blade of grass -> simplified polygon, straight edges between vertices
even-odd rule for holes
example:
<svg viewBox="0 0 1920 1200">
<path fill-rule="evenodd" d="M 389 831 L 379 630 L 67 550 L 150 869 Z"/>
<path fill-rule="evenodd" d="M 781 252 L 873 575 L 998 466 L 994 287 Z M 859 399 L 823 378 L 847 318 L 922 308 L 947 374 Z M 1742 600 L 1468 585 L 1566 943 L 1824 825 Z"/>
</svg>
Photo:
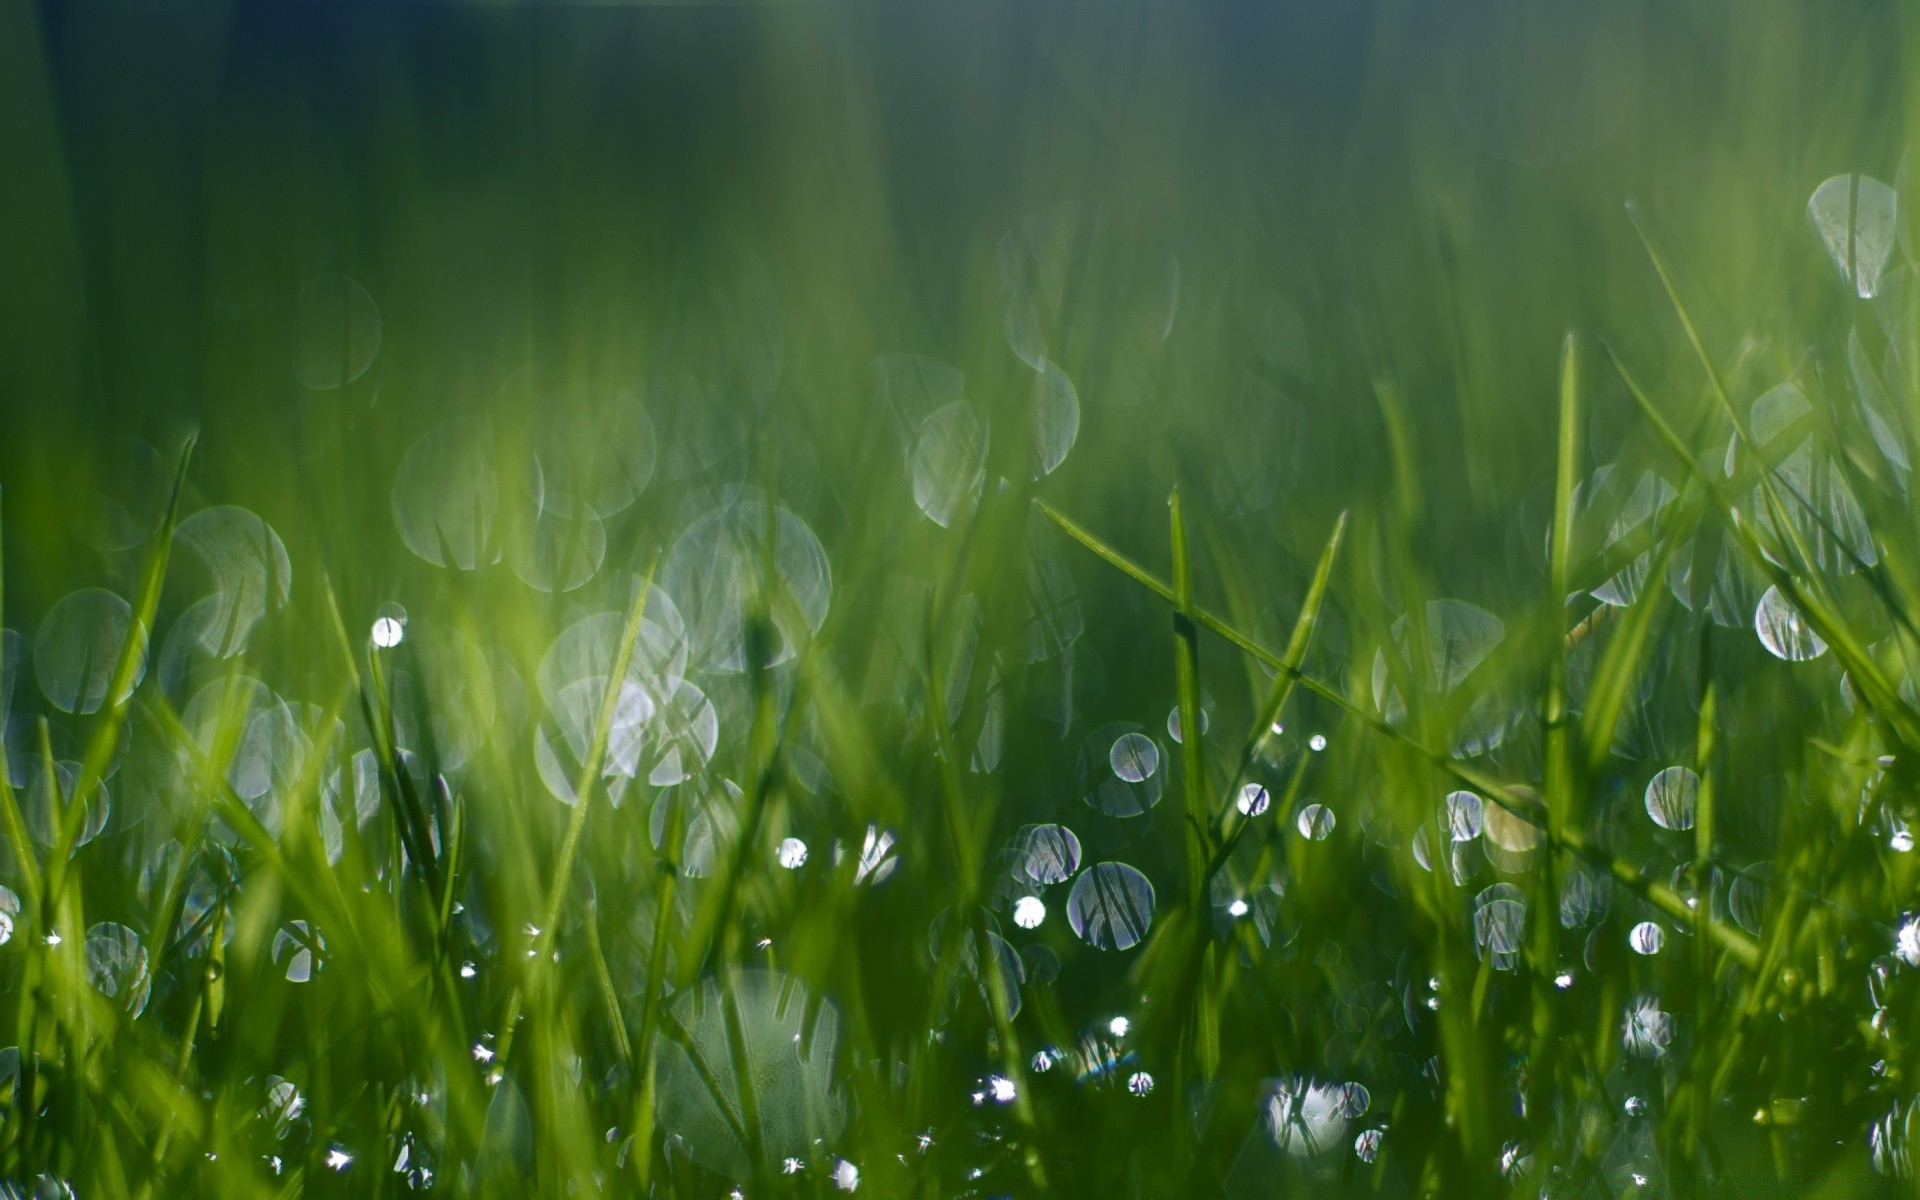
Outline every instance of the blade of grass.
<svg viewBox="0 0 1920 1200">
<path fill-rule="evenodd" d="M 1202 720 L 1198 671 L 1198 631 L 1193 621 L 1193 594 L 1190 559 L 1180 495 L 1176 487 L 1169 500 L 1174 588 L 1175 679 L 1182 734 L 1180 739 L 1189 895 L 1188 902 L 1196 913 L 1204 902 L 1205 866 L 1208 856 L 1207 839 L 1212 823 L 1206 794 Z"/>
<path fill-rule="evenodd" d="M 1535 912 L 1530 979 L 1532 994 L 1532 1051 L 1528 1064 L 1529 1111 L 1544 1112 L 1550 1109 L 1557 1062 L 1553 978 L 1555 974 L 1559 928 L 1547 915 L 1554 911 L 1558 895 L 1555 855 L 1544 854 L 1535 882 Z M 1546 605 L 1551 614 L 1565 613 L 1571 568 L 1573 524 L 1572 497 L 1577 466 L 1579 418 L 1578 340 L 1570 332 L 1563 341 L 1560 377 L 1557 452 Z M 1548 844 L 1563 844 L 1562 830 L 1578 819 L 1578 800 L 1569 744 L 1567 638 L 1556 635 L 1549 640 L 1548 679 L 1544 710 L 1544 801 Z"/>
</svg>

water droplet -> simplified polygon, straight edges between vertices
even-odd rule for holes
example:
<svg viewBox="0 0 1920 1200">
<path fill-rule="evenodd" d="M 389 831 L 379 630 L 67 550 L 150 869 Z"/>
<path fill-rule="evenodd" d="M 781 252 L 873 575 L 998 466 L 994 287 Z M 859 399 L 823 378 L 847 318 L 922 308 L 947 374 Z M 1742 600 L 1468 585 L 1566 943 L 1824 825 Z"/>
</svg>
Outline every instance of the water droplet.
<svg viewBox="0 0 1920 1200">
<path fill-rule="evenodd" d="M 272 945 L 272 960 L 283 967 L 287 981 L 298 983 L 307 983 L 323 964 L 326 945 L 324 938 L 306 921 L 297 920 L 286 923 L 275 935 Z"/>
<path fill-rule="evenodd" d="M 71 593 L 56 603 L 43 619 L 35 637 L 33 656 L 35 674 L 48 701 L 61 711 L 83 715 L 98 711 L 104 704 L 124 700 L 144 675 L 146 664 L 144 653 L 127 688 L 114 698 L 107 695 L 119 655 L 133 622 L 133 610 L 126 600 L 102 588 L 88 588 Z"/>
<path fill-rule="evenodd" d="M 1032 827 L 1014 840 L 1015 868 L 1027 880 L 1040 887 L 1063 882 L 1078 870 L 1082 853 L 1080 841 L 1071 829 L 1055 823 Z"/>
<path fill-rule="evenodd" d="M 1016 925 L 1024 929 L 1035 929 L 1044 921 L 1046 914 L 1046 906 L 1040 898 L 1031 895 L 1019 898 L 1014 905 L 1013 918 Z"/>
<path fill-rule="evenodd" d="M 1827 645 L 1776 587 L 1769 587 L 1755 609 L 1754 626 L 1762 645 L 1775 657 L 1788 661 L 1806 661 L 1819 657 L 1827 651 Z"/>
<path fill-rule="evenodd" d="M 753 622 L 754 597 L 765 591 L 766 559 L 771 548 L 776 586 L 770 605 L 773 627 L 763 667 L 788 661 L 824 622 L 831 602 L 832 574 L 826 552 L 808 524 L 789 509 L 775 505 L 770 523 L 765 499 L 745 488 L 687 527 L 661 564 L 656 586 L 674 597 L 686 617 L 687 636 L 694 661 L 710 670 L 727 674 L 746 671 L 747 633 Z M 773 547 L 765 546 L 771 523 Z"/>
<path fill-rule="evenodd" d="M 1153 1090 L 1154 1081 L 1151 1075 L 1144 1071 L 1139 1071 L 1132 1074 L 1127 1081 L 1128 1090 L 1133 1096 L 1142 1097 L 1147 1095 Z"/>
<path fill-rule="evenodd" d="M 1664 943 L 1664 930 L 1654 922 L 1644 921 L 1635 925 L 1629 935 L 1629 946 L 1638 954 L 1649 956 L 1659 953 Z"/>
<path fill-rule="evenodd" d="M 1475 792 L 1461 790 L 1450 793 L 1445 797 L 1445 806 L 1451 839 L 1457 843 L 1470 841 L 1481 834 L 1484 821 L 1484 802 Z"/>
<path fill-rule="evenodd" d="M 1655 998 L 1643 996 L 1637 999 L 1627 1008 L 1623 1024 L 1622 1042 L 1625 1050 L 1636 1057 L 1657 1058 L 1665 1054 L 1672 1035 L 1672 1017 L 1660 1009 Z"/>
<path fill-rule="evenodd" d="M 1176 744 L 1183 744 L 1183 735 L 1179 707 L 1177 703 L 1169 712 L 1166 723 L 1167 733 Z M 1210 724 L 1209 705 L 1203 700 L 1199 713 L 1199 724 L 1203 735 L 1209 732 Z"/>
<path fill-rule="evenodd" d="M 1328 742 L 1326 736 L 1315 732 L 1310 738 L 1308 743 L 1310 750 L 1317 752 L 1321 752 L 1326 749 Z"/>
<path fill-rule="evenodd" d="M 1344 1085 L 1320 1082 L 1303 1076 L 1296 1076 L 1273 1084 L 1264 1101 L 1261 1123 L 1278 1147 L 1291 1156 L 1304 1158 L 1319 1154 L 1339 1144 L 1349 1121 L 1342 1110 L 1347 1097 Z"/>
<path fill-rule="evenodd" d="M 1109 755 L 1109 763 L 1115 775 L 1124 782 L 1132 784 L 1142 783 L 1157 771 L 1159 763 L 1159 753 L 1157 745 L 1145 735 L 1137 732 L 1123 735 L 1113 742 Z"/>
<path fill-rule="evenodd" d="M 1655 823 L 1666 830 L 1689 830 L 1694 826 L 1699 779 L 1693 771 L 1683 766 L 1672 766 L 1657 772 L 1648 783 L 1644 795 L 1646 811 Z"/>
<path fill-rule="evenodd" d="M 1306 805 L 1298 814 L 1296 825 L 1301 836 L 1313 841 L 1322 841 L 1329 837 L 1336 824 L 1336 817 L 1330 809 L 1316 802 Z"/>
<path fill-rule="evenodd" d="M 1496 970 L 1509 970 L 1516 966 L 1520 949 L 1524 941 L 1527 913 L 1526 895 L 1511 883 L 1494 883 L 1477 895 L 1474 901 L 1474 927 L 1476 947 Z"/>
<path fill-rule="evenodd" d="M 1895 243 L 1896 201 L 1894 190 L 1882 181 L 1863 175 L 1837 175 L 1822 182 L 1809 199 L 1807 212 L 1843 280 L 1862 300 L 1874 297 Z"/>
<path fill-rule="evenodd" d="M 851 1193 L 857 1189 L 861 1173 L 854 1164 L 845 1159 L 837 1159 L 833 1171 L 833 1178 L 835 1186 L 838 1190 Z"/>
<path fill-rule="evenodd" d="M 1132 866 L 1118 862 L 1102 862 L 1081 873 L 1069 894 L 1067 909 L 1068 923 L 1076 935 L 1099 949 L 1126 950 L 1142 941 L 1151 925 L 1154 911 L 1154 890 L 1147 878 Z"/>
<path fill-rule="evenodd" d="M 987 424 L 965 400 L 954 400 L 928 415 L 919 427 L 909 464 L 914 502 L 926 516 L 940 526 L 950 527 L 972 509 L 984 485 L 989 436 Z"/>
<path fill-rule="evenodd" d="M 119 1007 L 131 1017 L 138 1017 L 146 1006 L 151 986 L 148 954 L 135 931 L 123 925 L 102 922 L 88 929 L 84 949 L 89 983 L 103 996 L 117 1001 Z"/>
<path fill-rule="evenodd" d="M 1354 1153 L 1363 1162 L 1371 1164 L 1376 1160 L 1384 1133 L 1381 1128 L 1371 1128 L 1364 1131 L 1357 1136 L 1354 1143 Z"/>
<path fill-rule="evenodd" d="M 1241 788 L 1236 799 L 1236 807 L 1243 816 L 1252 817 L 1260 815 L 1266 811 L 1270 803 L 1269 791 L 1262 785 L 1255 783 L 1248 783 Z"/>
<path fill-rule="evenodd" d="M 788 837 L 781 842 L 777 851 L 777 858 L 780 866 L 789 870 L 795 870 L 804 865 L 808 857 L 808 847 L 800 838 Z"/>
<path fill-rule="evenodd" d="M 1896 933 L 1895 955 L 1909 967 L 1920 967 L 1920 916 L 1910 914 L 1904 917 Z"/>
</svg>

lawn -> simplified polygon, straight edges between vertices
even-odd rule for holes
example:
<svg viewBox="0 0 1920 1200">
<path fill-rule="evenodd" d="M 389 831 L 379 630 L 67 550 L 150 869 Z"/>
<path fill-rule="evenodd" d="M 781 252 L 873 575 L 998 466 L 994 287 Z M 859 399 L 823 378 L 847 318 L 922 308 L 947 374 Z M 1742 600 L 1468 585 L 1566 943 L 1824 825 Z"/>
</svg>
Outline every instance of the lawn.
<svg viewBox="0 0 1920 1200">
<path fill-rule="evenodd" d="M 1373 0 L 1349 4 L 532 5 L 447 2 L 356 6 L 16 4 L 0 25 L 0 1196 L 1520 1196 L 1913 1195 L 1920 966 L 1920 495 L 1910 476 L 1920 445 L 1920 27 L 1886 0 Z"/>
</svg>

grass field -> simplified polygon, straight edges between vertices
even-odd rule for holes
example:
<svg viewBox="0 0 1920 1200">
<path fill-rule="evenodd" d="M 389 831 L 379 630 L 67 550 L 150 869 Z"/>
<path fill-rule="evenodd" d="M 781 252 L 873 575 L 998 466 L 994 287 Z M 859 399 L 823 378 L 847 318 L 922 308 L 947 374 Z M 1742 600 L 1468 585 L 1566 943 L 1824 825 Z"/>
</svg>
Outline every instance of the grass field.
<svg viewBox="0 0 1920 1200">
<path fill-rule="evenodd" d="M 0 10 L 0 725 L 0 1196 L 1274 1196 L 1911 1195 L 1920 986 L 1920 489 L 1920 226 L 1908 183 L 1920 148 L 1920 31 L 1888 1 L 1382 0 L 1361 4 L 1014 6 L 13 5 Z"/>
</svg>

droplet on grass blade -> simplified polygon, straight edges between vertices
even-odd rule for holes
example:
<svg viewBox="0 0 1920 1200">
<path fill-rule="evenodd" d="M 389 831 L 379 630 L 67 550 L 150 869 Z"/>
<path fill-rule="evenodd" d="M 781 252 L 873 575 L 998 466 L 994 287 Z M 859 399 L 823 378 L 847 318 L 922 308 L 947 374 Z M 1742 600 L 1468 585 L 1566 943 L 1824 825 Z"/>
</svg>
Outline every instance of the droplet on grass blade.
<svg viewBox="0 0 1920 1200">
<path fill-rule="evenodd" d="M 1236 808 L 1241 815 L 1251 818 L 1260 815 L 1266 811 L 1270 804 L 1270 797 L 1267 789 L 1258 783 L 1249 783 L 1242 786 L 1236 798 Z"/>
<path fill-rule="evenodd" d="M 1110 817 L 1131 818 L 1145 814 L 1161 800 L 1167 781 L 1163 748 L 1137 724 L 1111 723 L 1092 731 L 1082 742 L 1078 762 L 1079 778 L 1086 804 Z"/>
<path fill-rule="evenodd" d="M 1474 792 L 1462 790 L 1449 793 L 1445 798 L 1446 815 L 1451 839 L 1456 843 L 1470 841 L 1481 834 L 1484 824 L 1484 804 L 1481 797 Z"/>
<path fill-rule="evenodd" d="M 877 403 L 888 418 L 902 454 L 911 457 L 919 431 L 928 416 L 944 406 L 961 400 L 964 393 L 964 374 L 949 363 L 924 355 L 908 353 L 878 355 L 874 361 Z"/>
<path fill-rule="evenodd" d="M 381 605 L 371 629 L 371 640 L 377 648 L 388 649 L 397 646 L 404 640 L 407 617 L 406 610 L 396 603 L 389 602 Z"/>
<path fill-rule="evenodd" d="M 1036 480 L 1050 474 L 1062 464 L 1074 445 L 1079 428 L 1080 410 L 1077 393 L 1072 382 L 1060 368 L 1050 361 L 1043 360 L 1035 376 L 1030 400 L 1032 429 L 1031 477 Z"/>
<path fill-rule="evenodd" d="M 1657 772 L 1648 783 L 1644 795 L 1644 804 L 1651 819 L 1664 830 L 1689 830 L 1694 826 L 1699 777 L 1690 769 L 1683 766 L 1672 766 Z"/>
<path fill-rule="evenodd" d="M 1354 1144 L 1354 1153 L 1362 1162 L 1370 1164 L 1376 1160 L 1385 1130 L 1378 1128 L 1363 1130 L 1356 1138 Z"/>
<path fill-rule="evenodd" d="M 515 576 L 529 587 L 544 593 L 568 593 L 586 584 L 598 573 L 608 550 L 604 524 L 599 514 L 581 502 L 564 511 L 542 504 L 517 514 L 506 538 L 506 559 Z"/>
<path fill-rule="evenodd" d="M 1141 872 L 1123 862 L 1102 862 L 1090 868 L 1075 881 L 1067 902 L 1067 921 L 1075 934 L 1096 948 L 1108 950 L 1127 950 L 1144 939 L 1153 919 L 1155 902 L 1153 885 Z"/>
<path fill-rule="evenodd" d="M 1920 917 L 1909 914 L 1902 919 L 1895 936 L 1895 956 L 1909 967 L 1920 967 Z"/>
<path fill-rule="evenodd" d="M 1343 1085 L 1319 1081 L 1303 1076 L 1294 1076 L 1271 1085 L 1261 1108 L 1260 1124 L 1280 1149 L 1293 1157 L 1303 1158 L 1315 1156 L 1332 1148 L 1344 1138 L 1349 1119 L 1344 1115 L 1345 1089 Z"/>
<path fill-rule="evenodd" d="M 1623 1021 L 1622 1036 L 1623 1048 L 1631 1055 L 1642 1058 L 1656 1058 L 1664 1056 L 1671 1041 L 1673 1030 L 1672 1017 L 1661 1009 L 1656 998 L 1642 995 L 1627 1007 Z"/>
<path fill-rule="evenodd" d="M 130 1017 L 138 1017 L 146 1006 L 151 986 L 148 954 L 137 933 L 126 926 L 113 923 L 99 923 L 88 929 L 84 947 L 89 983 L 102 995 L 117 1002 L 118 1007 Z"/>
<path fill-rule="evenodd" d="M 1296 826 L 1301 836 L 1311 841 L 1322 841 L 1329 837 L 1336 825 L 1336 818 L 1333 812 L 1325 806 L 1316 802 L 1307 804 L 1297 815 Z"/>
<path fill-rule="evenodd" d="M 278 534 L 261 518 L 245 508 L 229 505 L 205 509 L 182 520 L 176 530 L 175 543 L 186 550 L 187 576 L 196 562 L 203 570 L 205 585 L 211 588 L 210 609 L 199 616 L 201 647 L 216 657 L 228 657 L 242 649 L 256 624 L 285 607 L 290 594 L 291 568 L 286 549 Z"/>
<path fill-rule="evenodd" d="M 1159 754 L 1157 745 L 1143 733 L 1127 733 L 1113 742 L 1109 755 L 1109 762 L 1116 777 L 1125 783 L 1138 784 L 1155 774 L 1159 765 Z M 1170 726 L 1178 718 L 1170 718 Z"/>
<path fill-rule="evenodd" d="M 1177 703 L 1169 710 L 1166 726 L 1169 737 L 1177 744 L 1183 744 L 1183 732 L 1181 724 L 1180 709 Z M 1203 736 L 1209 732 L 1211 700 L 1203 695 L 1199 712 L 1201 732 Z"/>
<path fill-rule="evenodd" d="M 1755 611 L 1754 626 L 1760 641 L 1768 652 L 1785 661 L 1807 661 L 1818 657 L 1827 651 L 1827 645 L 1774 585 L 1764 593 Z"/>
<path fill-rule="evenodd" d="M 49 849 L 56 844 L 60 822 L 66 824 L 74 852 L 103 833 L 112 812 L 111 798 L 104 780 L 97 781 L 88 795 L 77 799 L 73 794 L 82 769 L 80 763 L 68 759 L 54 762 L 50 776 L 43 761 L 32 761 L 28 767 L 31 772 L 20 800 L 23 822 L 29 835 L 36 845 Z M 72 810 L 77 804 L 82 810 L 77 822 Z"/>
<path fill-rule="evenodd" d="M 1072 830 L 1062 825 L 1047 824 L 1034 827 L 1016 838 L 1015 849 L 1018 867 L 1022 875 L 1036 885 L 1043 887 L 1066 881 L 1078 870 L 1082 854 L 1081 843 Z"/>
<path fill-rule="evenodd" d="M 1022 929 L 1035 929 L 1044 921 L 1046 914 L 1046 907 L 1043 901 L 1034 896 L 1023 896 L 1015 902 L 1013 913 L 1014 923 Z"/>
<path fill-rule="evenodd" d="M 1894 190 L 1879 180 L 1863 175 L 1836 175 L 1822 182 L 1810 196 L 1806 211 L 1842 278 L 1860 299 L 1873 298 L 1894 247 L 1897 208 Z"/>
<path fill-rule="evenodd" d="M 287 923 L 275 935 L 272 946 L 272 958 L 276 964 L 283 966 L 286 980 L 296 983 L 308 982 L 324 963 L 325 941 L 307 921 L 295 920 Z"/>
<path fill-rule="evenodd" d="M 1663 947 L 1665 938 L 1663 929 L 1656 923 L 1644 920 L 1633 927 L 1629 935 L 1629 945 L 1635 953 L 1645 956 L 1657 955 Z"/>
<path fill-rule="evenodd" d="M 540 662 L 535 678 L 541 697 L 551 707 L 557 704 L 560 691 L 585 678 L 605 679 L 612 671 L 625 625 L 625 612 L 609 610 L 588 615 L 572 623 L 556 638 Z M 648 590 L 639 634 L 628 663 L 627 681 L 642 687 L 657 706 L 674 694 L 684 678 L 689 656 L 689 637 L 686 624 L 673 600 L 657 584 Z"/>
<path fill-rule="evenodd" d="M 772 667 L 788 660 L 824 624 L 831 600 L 832 573 L 826 552 L 804 519 L 777 504 L 769 515 L 766 499 L 755 489 L 731 489 L 713 509 L 689 524 L 662 562 L 654 585 L 672 596 L 685 616 L 692 661 L 710 671 L 726 674 L 746 672 L 750 618 L 770 582 L 774 593 L 765 597 L 773 629 L 760 666 Z M 772 579 L 766 578 L 769 550 L 773 561 Z"/>
<path fill-rule="evenodd" d="M 909 465 L 914 501 L 924 515 L 942 527 L 949 527 L 972 510 L 984 487 L 988 432 L 986 423 L 964 399 L 940 407 L 926 418 L 918 429 Z"/>
<path fill-rule="evenodd" d="M 114 669 L 133 622 L 132 606 L 119 596 L 102 588 L 85 588 L 62 597 L 44 617 L 34 639 L 34 668 L 42 693 L 60 711 L 84 715 L 95 712 L 108 703 Z M 144 648 L 129 685 L 113 702 L 125 699 L 145 674 L 146 660 Z"/>
</svg>

